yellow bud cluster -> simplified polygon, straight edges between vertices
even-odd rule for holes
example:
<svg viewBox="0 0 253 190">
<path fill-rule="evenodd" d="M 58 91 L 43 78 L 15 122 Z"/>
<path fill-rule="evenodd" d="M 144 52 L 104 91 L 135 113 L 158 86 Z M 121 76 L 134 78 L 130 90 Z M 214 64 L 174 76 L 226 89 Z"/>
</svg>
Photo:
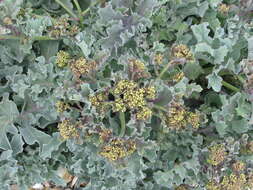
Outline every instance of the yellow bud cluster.
<svg viewBox="0 0 253 190">
<path fill-rule="evenodd" d="M 125 158 L 126 157 L 130 155 L 136 150 L 136 146 L 135 142 L 129 140 L 117 139 L 113 139 L 112 141 L 103 147 L 100 153 L 100 155 L 110 160 L 110 161 L 114 161 Z"/>
<path fill-rule="evenodd" d="M 218 8 L 219 12 L 223 13 L 224 14 L 228 13 L 230 9 L 230 6 L 226 4 L 222 4 L 224 3 L 220 4 Z"/>
<path fill-rule="evenodd" d="M 186 45 L 180 44 L 181 45 L 177 45 L 172 48 L 172 53 L 173 57 L 178 58 L 185 58 L 187 60 L 191 60 L 195 59 L 193 57 L 193 55 L 190 50 Z"/>
<path fill-rule="evenodd" d="M 150 108 L 146 107 L 142 107 L 141 109 L 137 111 L 136 118 L 139 120 L 146 120 L 152 116 L 152 110 Z"/>
<path fill-rule="evenodd" d="M 206 184 L 206 189 L 209 190 L 243 190 L 250 189 L 251 187 L 249 179 L 251 179 L 244 174 L 235 174 L 233 173 L 227 176 L 224 176 L 221 182 L 219 182 L 219 183 L 214 180 L 209 181 L 207 185 Z"/>
<path fill-rule="evenodd" d="M 156 91 L 154 86 L 152 86 L 150 87 L 144 88 L 145 92 L 145 97 L 148 99 L 155 99 L 156 95 Z"/>
<path fill-rule="evenodd" d="M 194 129 L 198 129 L 200 124 L 200 118 L 198 114 L 192 112 L 188 112 L 187 119 L 188 123 L 190 123 Z"/>
<path fill-rule="evenodd" d="M 97 65 L 96 62 L 89 62 L 84 58 L 82 57 L 78 59 L 73 62 L 70 67 L 73 73 L 78 77 L 82 76 L 80 75 L 85 75 L 94 70 L 95 70 Z"/>
<path fill-rule="evenodd" d="M 200 124 L 200 121 L 199 114 L 198 114 L 188 111 L 182 106 L 178 104 L 174 104 L 169 110 L 169 111 L 165 118 L 166 118 L 165 121 L 168 127 L 173 130 L 181 130 L 186 128 L 187 124 L 190 124 L 194 129 L 198 129 Z"/>
<path fill-rule="evenodd" d="M 117 95 L 124 93 L 126 91 L 132 90 L 136 88 L 137 86 L 137 84 L 135 82 L 127 80 L 122 80 L 118 82 L 113 92 L 116 96 Z"/>
<path fill-rule="evenodd" d="M 56 108 L 57 112 L 61 112 L 59 113 L 66 111 L 69 107 L 69 105 L 68 104 L 63 102 L 64 101 L 57 101 L 56 104 Z"/>
<path fill-rule="evenodd" d="M 215 145 L 211 147 L 210 146 L 209 152 L 209 156 L 207 160 L 208 163 L 214 166 L 216 166 L 220 164 L 226 159 L 227 153 L 224 145 L 222 144 L 218 144 L 216 145 Z"/>
<path fill-rule="evenodd" d="M 137 72 L 141 72 L 145 70 L 145 65 L 142 61 L 138 60 L 137 60 L 133 59 L 135 60 L 130 60 L 130 66 L 132 67 L 133 71 Z"/>
<path fill-rule="evenodd" d="M 128 109 L 132 110 L 136 110 L 137 113 L 136 118 L 140 120 L 145 120 L 149 118 L 152 114 L 152 112 L 150 108 L 148 108 L 147 103 L 147 99 L 154 99 L 156 95 L 155 87 L 151 86 L 152 87 L 139 88 L 136 82 L 125 80 L 120 80 L 116 85 L 113 91 L 113 95 L 116 97 L 114 103 L 113 110 L 118 112 L 119 111 L 124 112 Z"/>
<path fill-rule="evenodd" d="M 126 91 L 123 95 L 123 100 L 130 109 L 141 107 L 145 105 L 146 103 L 144 97 L 145 90 L 142 87 L 141 89 L 131 90 Z"/>
<path fill-rule="evenodd" d="M 232 190 L 244 190 L 247 185 L 247 182 L 245 174 L 236 175 L 232 173 L 232 174 L 228 175 L 230 176 L 225 176 L 222 181 L 221 184 L 221 189 Z"/>
<path fill-rule="evenodd" d="M 184 76 L 184 72 L 181 72 L 177 73 L 177 74 L 173 76 L 172 80 L 175 82 L 180 82 L 178 81 L 182 80 L 185 75 Z"/>
<path fill-rule="evenodd" d="M 116 112 L 125 112 L 127 108 L 126 107 L 125 103 L 124 102 L 121 98 L 117 98 L 114 102 L 114 104 L 113 111 Z"/>
<path fill-rule="evenodd" d="M 77 127 L 68 120 L 66 119 L 64 120 L 60 123 L 58 125 L 58 129 L 62 138 L 65 140 L 72 138 L 75 138 L 79 136 L 78 133 Z"/>
<path fill-rule="evenodd" d="M 155 63 L 159 65 L 163 63 L 163 57 L 165 57 L 161 54 L 156 54 L 154 59 Z"/>
<path fill-rule="evenodd" d="M 60 50 L 57 54 L 56 61 L 57 66 L 62 68 L 63 67 L 67 66 L 68 62 L 70 61 L 70 57 L 69 53 L 68 53 L 64 51 Z"/>
<path fill-rule="evenodd" d="M 237 162 L 233 163 L 232 168 L 234 172 L 240 172 L 244 170 L 245 168 L 245 163 L 241 161 L 235 161 Z"/>
</svg>

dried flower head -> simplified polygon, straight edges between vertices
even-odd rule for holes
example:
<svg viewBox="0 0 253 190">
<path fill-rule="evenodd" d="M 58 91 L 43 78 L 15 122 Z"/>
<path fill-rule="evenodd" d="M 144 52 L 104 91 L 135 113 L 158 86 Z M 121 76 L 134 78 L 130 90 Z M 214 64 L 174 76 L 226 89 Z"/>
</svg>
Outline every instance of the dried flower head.
<svg viewBox="0 0 253 190">
<path fill-rule="evenodd" d="M 148 71 L 147 73 L 145 65 L 142 61 L 134 59 L 130 59 L 132 60 L 129 60 L 129 74 L 130 74 L 132 79 L 135 80 L 137 80 L 141 78 L 145 78 L 149 76 Z"/>
<path fill-rule="evenodd" d="M 107 92 L 100 92 L 94 95 L 89 97 L 89 101 L 90 101 L 92 106 L 97 107 L 95 108 L 101 112 L 104 112 L 106 109 L 108 99 L 108 95 Z"/>
<path fill-rule="evenodd" d="M 82 57 L 78 59 L 73 62 L 72 63 L 70 67 L 75 76 L 79 77 L 78 78 L 82 75 L 86 75 L 92 71 L 94 71 L 95 70 L 97 66 L 96 62 L 89 62 L 84 58 Z"/>
<path fill-rule="evenodd" d="M 56 61 L 57 66 L 62 68 L 63 67 L 67 66 L 67 64 L 68 64 L 70 60 L 70 56 L 69 53 L 68 53 L 64 51 L 60 50 L 57 54 Z"/>
<path fill-rule="evenodd" d="M 132 154 L 136 149 L 136 145 L 134 141 L 129 140 L 117 139 L 113 139 L 112 141 L 103 147 L 100 153 L 100 155 L 110 160 L 110 161 L 114 161 L 125 158 L 126 157 Z"/>
<path fill-rule="evenodd" d="M 237 162 L 233 163 L 232 168 L 234 172 L 240 172 L 244 170 L 245 168 L 245 163 L 241 161 L 235 161 Z"/>
<path fill-rule="evenodd" d="M 58 129 L 62 138 L 65 140 L 72 138 L 75 138 L 79 136 L 78 134 L 78 130 L 76 126 L 70 122 L 71 121 L 66 119 L 64 120 L 60 123 L 58 125 Z"/>
<path fill-rule="evenodd" d="M 188 190 L 188 187 L 186 185 L 182 184 L 180 185 L 179 186 L 174 189 L 176 190 Z"/>
<path fill-rule="evenodd" d="M 12 19 L 9 17 L 4 17 L 3 19 L 3 23 L 6 25 L 12 25 L 13 23 Z"/>
<path fill-rule="evenodd" d="M 230 6 L 226 4 L 222 4 L 224 3 L 220 4 L 218 8 L 219 12 L 222 12 L 220 13 L 225 14 L 229 12 L 230 8 Z"/>
<path fill-rule="evenodd" d="M 56 104 L 56 108 L 57 112 L 61 112 L 59 113 L 66 111 L 69 107 L 70 106 L 66 103 L 62 101 L 57 101 Z"/>
<path fill-rule="evenodd" d="M 209 152 L 209 156 L 207 160 L 208 163 L 214 166 L 216 166 L 220 164 L 226 159 L 227 153 L 224 145 L 222 144 L 218 144 L 216 145 L 215 145 L 211 147 L 210 146 Z"/>
<path fill-rule="evenodd" d="M 126 80 L 122 80 L 118 82 L 115 87 L 113 91 L 114 94 L 117 95 L 124 94 L 124 92 L 135 89 L 137 87 L 137 83 L 136 83 L 132 81 Z"/>
<path fill-rule="evenodd" d="M 186 58 L 184 59 L 191 61 L 189 60 L 194 60 L 193 54 L 192 54 L 190 50 L 186 45 L 181 44 L 179 45 L 175 45 L 172 49 L 172 56 L 176 58 Z"/>
<path fill-rule="evenodd" d="M 105 142 L 106 142 L 110 139 L 112 135 L 112 131 L 109 129 L 103 129 L 100 133 L 99 131 L 99 135 L 100 141 Z"/>
</svg>

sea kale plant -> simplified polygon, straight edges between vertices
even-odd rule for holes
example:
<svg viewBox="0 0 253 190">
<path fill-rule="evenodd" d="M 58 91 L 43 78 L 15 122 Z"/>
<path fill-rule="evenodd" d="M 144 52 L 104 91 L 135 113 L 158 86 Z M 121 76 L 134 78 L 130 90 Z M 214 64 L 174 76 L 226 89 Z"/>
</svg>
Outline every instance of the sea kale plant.
<svg viewBox="0 0 253 190">
<path fill-rule="evenodd" d="M 0 0 L 0 190 L 7 190 L 17 188 L 21 190 L 37 190 L 35 184 L 42 186 L 46 190 L 57 188 L 81 190 L 253 190 L 253 4 L 253 0 L 76 0 Z"/>
</svg>

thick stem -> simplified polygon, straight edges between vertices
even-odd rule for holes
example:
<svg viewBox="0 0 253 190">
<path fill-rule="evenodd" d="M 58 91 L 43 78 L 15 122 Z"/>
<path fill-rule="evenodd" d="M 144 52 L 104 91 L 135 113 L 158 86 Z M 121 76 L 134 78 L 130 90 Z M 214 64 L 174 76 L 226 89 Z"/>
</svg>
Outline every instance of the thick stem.
<svg viewBox="0 0 253 190">
<path fill-rule="evenodd" d="M 78 0 L 74 0 L 75 5 L 78 11 L 80 22 L 82 28 L 83 26 L 83 17 L 81 8 L 78 2 Z"/>
<path fill-rule="evenodd" d="M 99 3 L 100 3 L 100 0 L 98 0 L 93 3 L 85 10 L 81 13 L 83 16 L 87 14 L 90 10 L 92 6 L 94 6 Z"/>
<path fill-rule="evenodd" d="M 58 4 L 62 6 L 62 8 L 64 8 L 72 17 L 76 18 L 77 17 L 65 4 L 60 1 L 62 0 L 55 0 Z"/>
<path fill-rule="evenodd" d="M 154 104 L 153 107 L 164 112 L 168 112 L 169 111 L 165 108 L 161 106 Z"/>
<path fill-rule="evenodd" d="M 125 125 L 125 113 L 123 112 L 119 112 L 119 116 L 120 120 L 121 128 L 119 136 L 122 137 L 125 135 L 126 126 Z"/>
<path fill-rule="evenodd" d="M 182 64 L 186 62 L 186 59 L 184 58 L 177 58 L 179 59 L 175 59 L 169 62 L 164 68 L 159 75 L 158 78 L 161 79 L 166 72 L 173 63 L 178 63 Z"/>
<path fill-rule="evenodd" d="M 227 88 L 235 92 L 241 92 L 239 91 L 241 90 L 236 87 L 224 81 L 222 81 L 222 85 Z"/>
</svg>

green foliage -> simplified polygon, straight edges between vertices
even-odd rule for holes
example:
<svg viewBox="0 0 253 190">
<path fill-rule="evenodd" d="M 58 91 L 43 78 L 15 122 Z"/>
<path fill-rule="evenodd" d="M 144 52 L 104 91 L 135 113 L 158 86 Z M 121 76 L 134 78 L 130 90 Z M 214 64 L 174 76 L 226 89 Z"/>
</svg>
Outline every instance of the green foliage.
<svg viewBox="0 0 253 190">
<path fill-rule="evenodd" d="M 218 190 L 228 190 L 228 187 L 237 188 L 231 179 L 241 180 L 243 185 L 248 188 L 253 188 L 252 180 L 253 130 L 253 76 L 252 15 L 249 1 L 221 0 L 102 0 L 95 1 L 67 0 L 42 0 L 38 1 L 26 0 L 0 0 L 0 189 L 7 190 L 16 185 L 22 190 L 27 190 L 37 183 L 49 183 L 54 186 L 88 190 L 100 189 L 113 190 L 166 190 L 204 190 L 214 188 Z"/>
</svg>

